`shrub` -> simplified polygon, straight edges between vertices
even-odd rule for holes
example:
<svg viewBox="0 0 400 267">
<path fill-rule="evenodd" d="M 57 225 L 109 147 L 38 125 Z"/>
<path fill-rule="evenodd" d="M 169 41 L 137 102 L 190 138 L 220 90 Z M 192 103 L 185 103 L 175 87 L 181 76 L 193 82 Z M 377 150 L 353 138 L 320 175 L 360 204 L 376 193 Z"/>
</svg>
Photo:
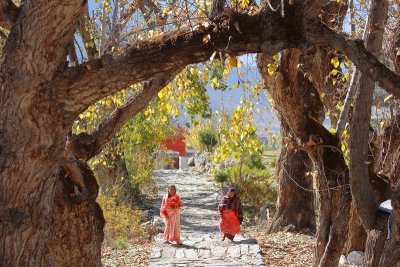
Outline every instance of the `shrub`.
<svg viewBox="0 0 400 267">
<path fill-rule="evenodd" d="M 108 244 L 112 244 L 116 247 L 123 246 L 123 239 L 127 240 L 132 237 L 138 235 L 144 234 L 144 232 L 140 226 L 140 223 L 142 219 L 142 215 L 140 211 L 132 209 L 132 208 L 122 202 L 117 202 L 117 197 L 113 196 L 107 196 L 101 193 L 98 198 L 98 202 L 102 208 L 106 223 L 104 231 L 105 235 L 105 242 Z"/>
<path fill-rule="evenodd" d="M 257 153 L 258 154 L 254 154 L 250 155 L 248 162 L 246 164 L 251 168 L 261 169 L 265 169 L 265 166 L 263 162 L 262 161 L 262 155 Z"/>
<path fill-rule="evenodd" d="M 269 163 L 269 165 L 273 168 L 275 168 L 277 163 L 277 157 L 276 156 L 272 158 L 272 159 Z"/>
<path fill-rule="evenodd" d="M 213 147 L 217 145 L 217 143 L 218 143 L 216 134 L 210 129 L 206 129 L 198 132 L 198 136 L 200 143 L 206 147 L 208 151 L 211 151 Z"/>
<path fill-rule="evenodd" d="M 267 169 L 261 169 L 251 168 L 245 165 L 243 165 L 241 169 L 240 166 L 234 166 L 227 169 L 226 171 L 228 174 L 229 180 L 232 184 L 240 196 L 245 207 L 249 208 L 250 210 L 254 210 L 258 211 L 260 207 L 266 204 L 274 205 L 277 197 L 277 193 L 274 187 L 272 186 L 273 182 L 273 177 Z"/>
<path fill-rule="evenodd" d="M 186 135 L 186 139 L 187 145 L 192 147 L 199 151 L 209 151 L 218 144 L 217 129 L 218 127 L 216 123 L 211 120 L 202 120 L 191 127 Z"/>
<path fill-rule="evenodd" d="M 219 171 L 214 174 L 214 181 L 218 183 L 224 183 L 228 181 L 229 175 L 227 172 L 223 171 Z"/>
</svg>

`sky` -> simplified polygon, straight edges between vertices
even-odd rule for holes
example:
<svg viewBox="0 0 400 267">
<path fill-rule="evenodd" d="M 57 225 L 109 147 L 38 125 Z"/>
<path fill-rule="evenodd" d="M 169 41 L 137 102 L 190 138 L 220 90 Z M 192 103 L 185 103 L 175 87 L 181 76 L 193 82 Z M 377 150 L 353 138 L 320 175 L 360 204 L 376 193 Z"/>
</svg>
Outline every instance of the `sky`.
<svg viewBox="0 0 400 267">
<path fill-rule="evenodd" d="M 246 98 L 249 92 L 240 88 L 234 89 L 233 90 L 232 85 L 238 82 L 239 77 L 235 68 L 233 68 L 227 82 L 229 86 L 227 90 L 223 92 L 215 90 L 209 87 L 207 88 L 211 101 L 210 105 L 213 110 L 219 110 L 223 106 L 228 112 L 234 110 L 239 105 L 242 98 Z M 267 132 L 263 129 L 267 127 L 269 131 L 273 133 L 279 134 L 279 121 L 275 113 L 268 102 L 268 96 L 264 93 L 260 97 L 261 101 L 259 103 L 255 103 L 255 109 L 258 108 L 262 111 L 255 114 L 254 119 L 257 128 L 257 133 L 261 136 L 266 136 Z M 257 68 L 254 53 L 249 55 L 242 56 L 238 58 L 242 63 L 241 71 L 245 74 L 242 80 L 249 80 L 251 85 L 253 85 L 259 81 L 261 81 L 261 76 Z M 266 106 L 269 110 L 264 110 Z"/>
</svg>

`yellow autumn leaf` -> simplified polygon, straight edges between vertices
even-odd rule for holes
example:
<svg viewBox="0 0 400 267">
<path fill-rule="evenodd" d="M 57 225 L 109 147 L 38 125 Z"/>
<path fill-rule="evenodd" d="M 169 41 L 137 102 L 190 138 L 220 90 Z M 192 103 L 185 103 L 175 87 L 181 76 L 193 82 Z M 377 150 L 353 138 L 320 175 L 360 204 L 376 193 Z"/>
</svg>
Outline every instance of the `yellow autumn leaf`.
<svg viewBox="0 0 400 267">
<path fill-rule="evenodd" d="M 236 57 L 237 56 L 234 56 L 230 54 L 228 54 L 228 59 L 229 65 L 233 67 L 237 67 L 238 65 L 238 61 Z"/>
<path fill-rule="evenodd" d="M 168 113 L 170 113 L 172 109 L 172 105 L 169 103 L 166 104 L 166 109 Z"/>
<path fill-rule="evenodd" d="M 97 109 L 93 106 L 90 106 L 88 109 L 88 111 L 93 112 L 97 111 L 95 110 Z"/>
<path fill-rule="evenodd" d="M 271 77 L 275 72 L 275 68 L 274 65 L 270 64 L 268 66 L 268 73 Z"/>
<path fill-rule="evenodd" d="M 337 57 L 333 57 L 331 60 L 331 64 L 336 68 L 338 68 L 338 67 L 340 64 L 340 62 L 338 58 Z"/>
<path fill-rule="evenodd" d="M 193 76 L 194 75 L 198 73 L 197 69 L 193 68 L 190 68 L 190 72 Z"/>
</svg>

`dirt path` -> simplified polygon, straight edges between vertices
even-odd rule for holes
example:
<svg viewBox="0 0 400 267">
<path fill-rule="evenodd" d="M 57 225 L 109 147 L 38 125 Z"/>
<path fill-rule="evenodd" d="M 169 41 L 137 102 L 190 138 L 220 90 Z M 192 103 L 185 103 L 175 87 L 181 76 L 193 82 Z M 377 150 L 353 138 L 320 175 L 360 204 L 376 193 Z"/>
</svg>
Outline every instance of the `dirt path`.
<svg viewBox="0 0 400 267">
<path fill-rule="evenodd" d="M 190 171 L 161 170 L 154 173 L 156 181 L 159 191 L 158 208 L 169 184 L 174 184 L 177 188 L 177 192 L 181 197 L 184 204 L 181 215 L 181 219 L 182 231 L 181 236 L 183 244 L 180 246 L 164 244 L 162 234 L 158 234 L 155 238 L 151 253 L 151 258 L 149 266 L 211 266 L 215 267 L 220 266 L 264 266 L 259 246 L 255 240 L 249 240 L 242 236 L 236 237 L 235 242 L 225 241 L 223 242 L 219 240 L 217 205 L 217 190 L 210 179 L 203 175 Z M 155 221 L 160 225 L 161 219 L 156 216 Z"/>
</svg>

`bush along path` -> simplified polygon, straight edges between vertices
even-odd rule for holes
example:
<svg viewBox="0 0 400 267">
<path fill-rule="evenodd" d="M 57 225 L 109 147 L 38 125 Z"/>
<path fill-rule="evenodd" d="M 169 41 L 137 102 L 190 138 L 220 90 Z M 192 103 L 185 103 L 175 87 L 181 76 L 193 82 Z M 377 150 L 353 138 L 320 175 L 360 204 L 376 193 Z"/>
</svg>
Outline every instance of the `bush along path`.
<svg viewBox="0 0 400 267">
<path fill-rule="evenodd" d="M 247 239 L 242 236 L 236 236 L 235 241 L 220 241 L 220 236 L 218 228 L 217 200 L 218 196 L 217 190 L 213 185 L 212 179 L 204 175 L 190 171 L 159 170 L 154 173 L 159 192 L 158 196 L 157 207 L 160 207 L 162 196 L 166 193 L 168 185 L 173 184 L 177 186 L 177 192 L 182 199 L 184 206 L 181 212 L 181 222 L 182 230 L 181 235 L 182 245 L 164 244 L 162 232 L 155 236 L 155 241 L 152 247 L 151 253 L 151 257 L 149 266 L 211 266 L 215 267 L 220 266 L 264 266 L 261 253 L 260 248 L 256 241 Z M 163 224 L 160 217 L 155 217 L 154 222 L 161 231 L 163 228 Z"/>
</svg>

